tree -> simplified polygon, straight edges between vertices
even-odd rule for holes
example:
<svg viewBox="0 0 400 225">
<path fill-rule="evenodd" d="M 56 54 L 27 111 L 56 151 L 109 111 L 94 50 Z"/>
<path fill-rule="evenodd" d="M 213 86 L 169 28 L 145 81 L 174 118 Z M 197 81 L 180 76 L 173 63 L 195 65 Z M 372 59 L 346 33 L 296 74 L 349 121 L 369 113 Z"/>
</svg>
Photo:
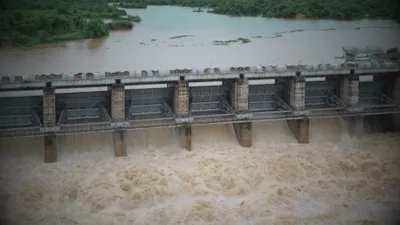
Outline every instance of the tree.
<svg viewBox="0 0 400 225">
<path fill-rule="evenodd" d="M 105 25 L 103 21 L 96 19 L 95 20 L 91 20 L 88 22 L 86 24 L 84 31 L 84 37 L 87 38 L 95 38 L 99 37 L 108 36 L 109 34 L 109 32 L 106 25 Z"/>
</svg>

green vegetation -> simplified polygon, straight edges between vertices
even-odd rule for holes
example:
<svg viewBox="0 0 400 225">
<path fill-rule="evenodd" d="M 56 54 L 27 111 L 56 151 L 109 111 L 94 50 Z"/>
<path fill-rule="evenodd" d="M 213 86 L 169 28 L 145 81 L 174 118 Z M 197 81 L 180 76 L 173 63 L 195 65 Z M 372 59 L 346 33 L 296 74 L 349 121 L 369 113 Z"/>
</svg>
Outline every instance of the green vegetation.
<svg viewBox="0 0 400 225">
<path fill-rule="evenodd" d="M 133 22 L 137 23 L 141 22 L 141 18 L 138 16 L 134 16 L 128 15 L 127 18 L 128 20 Z"/>
<path fill-rule="evenodd" d="M 121 30 L 132 29 L 134 24 L 129 21 L 125 20 L 113 20 L 113 21 L 107 24 L 109 30 Z"/>
<path fill-rule="evenodd" d="M 193 12 L 203 12 L 205 11 L 200 8 L 197 9 L 193 10 Z"/>
<path fill-rule="evenodd" d="M 147 4 L 143 2 L 137 2 L 139 3 L 133 2 L 129 3 L 119 3 L 118 6 L 122 8 L 140 8 L 144 9 L 147 8 Z"/>
<path fill-rule="evenodd" d="M 109 6 L 106 1 L 96 0 L 19 0 L 15 1 L 0 1 L 0 47 L 10 47 L 31 46 L 39 44 L 88 38 L 95 38 L 109 36 L 109 30 L 120 29 L 132 29 L 133 25 L 131 21 L 139 22 L 141 17 L 129 16 L 128 17 L 125 10 L 120 10 L 113 6 Z M 110 24 L 105 24 L 102 19 L 114 19 Z M 126 19 L 121 17 L 127 17 Z"/>
<path fill-rule="evenodd" d="M 291 18 L 319 18 L 342 19 L 381 18 L 400 20 L 400 1 L 396 0 L 329 0 L 264 0 L 212 0 L 125 0 L 124 4 L 134 4 L 139 5 L 143 8 L 148 5 L 174 5 L 187 6 L 199 8 L 204 7 L 214 9 L 207 12 L 237 16 L 246 15 L 262 15 L 266 17 Z"/>
</svg>

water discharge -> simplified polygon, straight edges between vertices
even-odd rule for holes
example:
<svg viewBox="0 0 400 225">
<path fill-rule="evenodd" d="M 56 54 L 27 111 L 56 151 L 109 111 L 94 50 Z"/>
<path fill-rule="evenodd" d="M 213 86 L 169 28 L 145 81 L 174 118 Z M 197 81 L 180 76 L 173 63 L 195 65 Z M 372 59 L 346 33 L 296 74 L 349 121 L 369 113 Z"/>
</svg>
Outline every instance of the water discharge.
<svg viewBox="0 0 400 225">
<path fill-rule="evenodd" d="M 310 144 L 298 144 L 284 122 L 253 123 L 253 148 L 242 148 L 238 146 L 230 125 L 199 126 L 193 128 L 193 152 L 187 152 L 179 149 L 172 129 L 156 129 L 130 132 L 128 142 L 128 158 L 114 158 L 110 133 L 68 136 L 59 138 L 59 162 L 54 164 L 43 164 L 42 138 L 3 140 L 0 147 L 0 201 L 2 224 L 78 225 L 107 224 L 152 224 L 250 224 L 254 225 L 275 224 L 393 224 L 400 219 L 400 151 L 400 137 L 399 133 L 369 134 L 358 140 L 349 137 L 340 119 L 311 120 Z"/>
</svg>

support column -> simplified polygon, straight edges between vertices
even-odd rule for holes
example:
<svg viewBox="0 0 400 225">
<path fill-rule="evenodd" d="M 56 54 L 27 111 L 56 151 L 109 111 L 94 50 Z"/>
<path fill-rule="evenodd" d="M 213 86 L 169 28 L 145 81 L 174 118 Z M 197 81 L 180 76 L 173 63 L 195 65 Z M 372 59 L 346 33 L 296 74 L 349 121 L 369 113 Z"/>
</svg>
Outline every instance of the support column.
<svg viewBox="0 0 400 225">
<path fill-rule="evenodd" d="M 392 93 L 392 98 L 394 102 L 398 105 L 400 105 L 400 76 L 399 76 L 397 77 L 396 77 L 393 84 Z M 392 114 L 394 124 L 395 128 L 396 131 L 400 131 L 400 114 Z"/>
<path fill-rule="evenodd" d="M 125 119 L 125 86 L 122 84 L 114 84 L 111 89 L 111 116 L 113 121 L 115 122 L 124 121 Z"/>
<path fill-rule="evenodd" d="M 191 126 L 187 126 L 185 127 L 180 127 L 178 128 L 179 132 L 180 140 L 180 146 L 182 149 L 186 149 L 187 151 L 191 151 L 192 149 L 192 128 Z"/>
<path fill-rule="evenodd" d="M 176 116 L 181 118 L 189 115 L 190 110 L 189 105 L 190 107 L 189 96 L 189 87 L 188 82 L 184 81 L 179 81 L 176 85 L 174 89 L 173 100 L 173 110 Z M 191 125 L 187 124 L 183 127 L 178 127 L 177 129 L 179 137 L 180 145 L 181 148 L 191 152 L 192 149 L 192 143 L 191 139 L 192 135 L 192 130 Z"/>
<path fill-rule="evenodd" d="M 44 136 L 44 148 L 45 152 L 44 157 L 44 162 L 47 163 L 52 163 L 57 161 L 57 138 L 55 134 L 46 134 L 48 135 Z"/>
<path fill-rule="evenodd" d="M 49 87 L 47 87 L 43 89 L 43 123 L 45 127 L 51 127 L 55 126 L 56 122 L 56 110 L 55 99 L 56 101 L 55 92 L 55 88 Z"/>
<path fill-rule="evenodd" d="M 241 78 L 234 81 L 230 90 L 232 107 L 237 111 L 239 112 L 244 111 L 242 112 L 247 112 L 248 110 L 248 99 L 249 91 L 248 80 L 244 78 Z"/>
<path fill-rule="evenodd" d="M 49 87 L 47 87 L 43 89 L 43 123 L 44 127 L 54 127 L 56 124 L 56 107 L 55 102 L 56 98 L 55 93 L 55 88 Z M 51 133 L 44 135 L 44 159 L 45 163 L 49 163 L 56 162 L 57 160 L 57 139 L 56 134 L 52 133 Z"/>
<path fill-rule="evenodd" d="M 288 120 L 287 123 L 291 131 L 294 135 L 298 141 L 298 143 L 308 144 L 309 142 L 309 119 L 307 118 L 303 118 L 305 119 L 293 120 Z"/>
<path fill-rule="evenodd" d="M 305 77 L 298 73 L 297 73 L 295 77 L 290 81 L 289 88 L 289 98 L 288 96 L 290 106 L 296 111 L 300 111 L 305 110 L 306 84 Z M 292 120 L 288 120 L 286 121 L 291 131 L 296 138 L 299 143 L 305 143 L 303 144 L 309 143 L 309 118 L 302 118 L 304 119 Z"/>
<path fill-rule="evenodd" d="M 116 130 L 118 131 L 113 131 L 112 135 L 113 139 L 113 143 L 115 155 L 115 157 L 122 157 L 127 156 L 126 136 L 126 131 L 124 130 Z"/>
<path fill-rule="evenodd" d="M 231 88 L 230 92 L 231 98 L 231 103 L 235 111 L 239 113 L 243 112 L 247 113 L 249 108 L 248 106 L 249 90 L 248 80 L 244 78 L 241 78 L 234 81 Z M 252 147 L 252 122 L 244 122 L 242 123 L 234 123 L 233 126 L 236 137 L 238 142 L 240 146 L 245 147 Z"/>
<path fill-rule="evenodd" d="M 111 88 L 111 115 L 113 122 L 123 122 L 125 119 L 125 86 L 122 84 L 114 84 Z M 127 156 L 126 135 L 126 130 L 115 130 L 112 134 L 115 157 L 122 157 Z"/>
<path fill-rule="evenodd" d="M 354 116 L 356 117 L 349 118 L 348 122 L 348 131 L 350 136 L 353 137 L 360 138 L 364 133 L 364 117 L 362 116 Z"/>
<path fill-rule="evenodd" d="M 250 122 L 246 122 L 244 123 L 239 123 L 233 124 L 234 129 L 236 137 L 240 146 L 245 147 L 251 147 L 252 145 L 252 123 Z"/>
<path fill-rule="evenodd" d="M 304 110 L 305 106 L 305 94 L 306 86 L 305 77 L 300 75 L 295 76 L 290 82 L 289 87 L 289 103 L 292 108 L 296 110 Z"/>
<path fill-rule="evenodd" d="M 173 109 L 176 116 L 181 117 L 187 116 L 189 113 L 189 89 L 188 82 L 182 81 L 180 81 L 175 87 L 174 91 L 173 102 Z"/>
<path fill-rule="evenodd" d="M 359 100 L 359 77 L 353 76 L 345 76 L 341 81 L 341 86 L 340 97 L 342 102 L 347 106 L 354 106 L 358 104 Z"/>
<path fill-rule="evenodd" d="M 341 88 L 340 97 L 343 103 L 348 107 L 350 107 L 357 106 L 359 102 L 359 78 L 358 76 L 354 76 L 354 71 L 352 70 L 350 74 L 350 76 L 345 76 L 341 81 Z M 364 132 L 364 121 L 363 116 L 354 116 L 356 117 L 351 117 L 347 118 L 348 131 L 349 135 L 353 137 L 353 136 L 358 138 L 361 137 Z"/>
</svg>

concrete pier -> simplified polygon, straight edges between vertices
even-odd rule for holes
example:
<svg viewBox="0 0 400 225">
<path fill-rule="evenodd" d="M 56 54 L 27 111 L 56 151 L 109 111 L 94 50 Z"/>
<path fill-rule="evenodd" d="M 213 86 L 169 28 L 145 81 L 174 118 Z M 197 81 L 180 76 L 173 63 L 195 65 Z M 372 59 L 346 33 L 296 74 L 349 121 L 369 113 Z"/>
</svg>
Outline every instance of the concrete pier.
<svg viewBox="0 0 400 225">
<path fill-rule="evenodd" d="M 237 112 L 247 112 L 248 110 L 248 104 L 249 88 L 248 79 L 241 78 L 234 81 L 231 86 L 230 89 L 231 100 L 232 106 Z"/>
<path fill-rule="evenodd" d="M 124 130 L 120 130 L 122 131 L 114 131 L 112 134 L 115 157 L 122 157 L 127 156 L 127 150 L 126 131 Z"/>
<path fill-rule="evenodd" d="M 296 110 L 303 110 L 305 107 L 305 98 L 306 84 L 305 77 L 299 74 L 290 80 L 289 87 L 289 102 L 290 106 Z"/>
<path fill-rule="evenodd" d="M 400 105 L 400 76 L 398 76 L 397 78 L 396 76 L 394 83 L 393 82 L 392 94 L 392 98 L 394 102 L 398 105 Z M 396 131 L 400 131 L 400 114 L 392 114 L 392 116 L 395 128 Z"/>
<path fill-rule="evenodd" d="M 187 116 L 189 113 L 189 89 L 188 82 L 183 81 L 179 81 L 176 85 L 174 89 L 173 102 L 173 109 L 176 116 L 181 117 Z"/>
<path fill-rule="evenodd" d="M 243 123 L 239 123 L 233 124 L 233 126 L 238 143 L 243 147 L 251 147 L 252 145 L 252 123 L 250 122 L 247 122 Z"/>
<path fill-rule="evenodd" d="M 47 163 L 52 163 L 57 161 L 57 138 L 55 134 L 49 134 L 44 136 L 44 162 Z"/>
<path fill-rule="evenodd" d="M 291 131 L 294 135 L 299 143 L 305 144 L 309 143 L 309 119 L 307 118 L 303 118 L 305 119 L 297 120 L 288 120 L 287 123 Z"/>
<path fill-rule="evenodd" d="M 56 124 L 56 101 L 55 88 L 49 87 L 47 87 L 43 89 L 43 123 L 44 127 L 54 127 Z M 45 163 L 49 163 L 56 162 L 57 160 L 57 138 L 55 134 L 53 134 L 49 133 L 44 136 L 44 161 Z"/>
<path fill-rule="evenodd" d="M 43 89 L 43 125 L 46 127 L 51 127 L 55 126 L 56 122 L 56 101 L 55 88 L 47 87 Z"/>
<path fill-rule="evenodd" d="M 348 118 L 347 125 L 348 123 L 348 129 L 349 135 L 353 137 L 360 138 L 364 133 L 364 117 L 362 116 L 354 116 L 356 117 L 352 117 Z"/>
<path fill-rule="evenodd" d="M 359 100 L 359 77 L 352 75 L 348 76 L 346 76 L 341 80 L 340 91 L 341 89 L 340 96 L 340 97 L 343 103 L 348 106 L 354 106 L 358 104 Z"/>
<path fill-rule="evenodd" d="M 185 149 L 188 151 L 191 151 L 192 149 L 192 127 L 190 126 L 186 126 L 188 127 L 180 127 L 178 128 L 180 140 L 180 148 Z"/>
<path fill-rule="evenodd" d="M 354 75 L 352 70 L 349 76 L 342 77 L 344 78 L 341 81 L 341 88 L 340 97 L 342 102 L 347 106 L 351 108 L 352 107 L 356 107 L 359 103 L 359 77 Z M 348 132 L 351 136 L 358 138 L 364 133 L 364 118 L 361 116 L 354 116 L 356 117 L 351 117 L 347 118 Z"/>
<path fill-rule="evenodd" d="M 124 121 L 125 119 L 125 89 L 123 84 L 116 84 L 111 87 L 111 116 L 114 122 Z"/>
<path fill-rule="evenodd" d="M 113 122 L 121 122 L 125 120 L 125 86 L 122 84 L 114 84 L 111 88 L 111 115 Z M 126 135 L 126 131 L 124 130 L 117 130 L 112 132 L 115 157 L 120 157 L 127 156 Z"/>
<path fill-rule="evenodd" d="M 301 111 L 305 109 L 306 85 L 305 77 L 299 73 L 289 82 L 289 98 L 288 96 L 290 106 L 297 111 Z M 291 131 L 298 141 L 300 143 L 309 143 L 309 121 L 308 117 L 303 119 L 295 120 L 287 120 L 287 123 Z"/>
<path fill-rule="evenodd" d="M 249 88 L 248 79 L 241 78 L 236 80 L 232 83 L 230 88 L 231 102 L 233 109 L 237 112 L 242 112 L 247 113 L 249 108 L 249 102 L 248 104 L 249 94 Z M 252 122 L 246 122 L 244 123 L 237 123 L 233 124 L 235 135 L 239 144 L 243 147 L 252 147 Z"/>
<path fill-rule="evenodd" d="M 175 86 L 174 90 L 173 99 L 173 110 L 176 116 L 180 118 L 189 116 L 189 108 L 190 104 L 189 99 L 189 89 L 188 82 L 183 81 L 179 81 Z M 192 130 L 190 125 L 187 125 L 183 127 L 178 127 L 178 133 L 179 137 L 180 145 L 181 148 L 190 151 L 192 150 L 192 140 L 191 136 L 192 134 Z"/>
</svg>

